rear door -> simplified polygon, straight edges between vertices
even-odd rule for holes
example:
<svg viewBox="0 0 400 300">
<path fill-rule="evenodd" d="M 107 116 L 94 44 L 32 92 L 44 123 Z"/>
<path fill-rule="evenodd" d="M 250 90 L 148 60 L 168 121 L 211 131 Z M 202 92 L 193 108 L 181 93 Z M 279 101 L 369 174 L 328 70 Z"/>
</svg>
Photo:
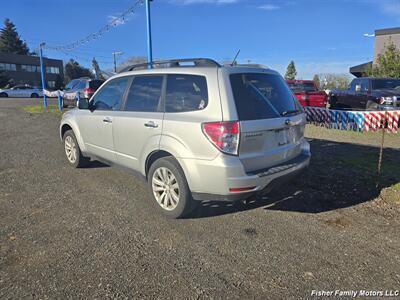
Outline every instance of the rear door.
<svg viewBox="0 0 400 300">
<path fill-rule="evenodd" d="M 142 157 L 149 149 L 156 150 L 159 146 L 163 124 L 163 103 L 162 99 L 164 82 L 164 75 L 139 75 L 134 77 L 130 84 L 125 102 L 121 111 L 114 117 L 113 130 L 114 142 L 118 163 L 129 168 L 140 171 Z"/>
<path fill-rule="evenodd" d="M 305 117 L 300 105 L 291 92 L 280 75 L 264 73 L 241 73 L 230 75 L 230 80 L 237 112 L 240 123 L 240 131 L 241 133 L 239 151 L 239 157 L 247 173 L 270 167 L 294 158 L 300 154 L 301 150 L 300 146 L 303 135 L 305 123 Z"/>
</svg>

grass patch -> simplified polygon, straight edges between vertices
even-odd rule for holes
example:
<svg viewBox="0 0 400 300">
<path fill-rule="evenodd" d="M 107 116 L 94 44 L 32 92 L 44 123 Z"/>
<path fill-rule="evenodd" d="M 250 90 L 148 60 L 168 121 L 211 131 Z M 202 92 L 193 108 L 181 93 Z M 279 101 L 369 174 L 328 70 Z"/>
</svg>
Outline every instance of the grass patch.
<svg viewBox="0 0 400 300">
<path fill-rule="evenodd" d="M 395 189 L 395 190 L 400 192 L 400 183 L 398 183 L 394 185 L 393 184 L 392 188 Z"/>
<path fill-rule="evenodd" d="M 21 107 L 23 110 L 29 113 L 44 113 L 44 109 L 43 105 L 29 105 Z M 49 104 L 51 105 L 47 105 L 46 113 L 54 113 L 62 115 L 63 111 L 59 111 L 58 105 L 54 104 Z"/>
</svg>

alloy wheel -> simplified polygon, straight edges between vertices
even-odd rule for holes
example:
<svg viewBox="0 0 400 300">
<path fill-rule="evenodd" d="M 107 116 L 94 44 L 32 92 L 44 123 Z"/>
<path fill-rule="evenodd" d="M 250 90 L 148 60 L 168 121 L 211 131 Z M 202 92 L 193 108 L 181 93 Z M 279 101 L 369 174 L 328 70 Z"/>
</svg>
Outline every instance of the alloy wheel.
<svg viewBox="0 0 400 300">
<path fill-rule="evenodd" d="M 164 167 L 159 167 L 161 168 L 156 169 L 153 174 L 152 181 L 152 190 L 156 200 L 159 205 L 164 209 L 169 211 L 174 210 L 177 206 L 179 202 L 179 196 L 180 194 L 179 185 L 176 178 L 172 172 L 168 168 Z"/>
<path fill-rule="evenodd" d="M 71 136 L 68 135 L 65 139 L 64 145 L 65 147 L 65 151 L 68 161 L 73 164 L 76 162 L 77 158 L 77 148 L 76 144 L 74 140 Z"/>
</svg>

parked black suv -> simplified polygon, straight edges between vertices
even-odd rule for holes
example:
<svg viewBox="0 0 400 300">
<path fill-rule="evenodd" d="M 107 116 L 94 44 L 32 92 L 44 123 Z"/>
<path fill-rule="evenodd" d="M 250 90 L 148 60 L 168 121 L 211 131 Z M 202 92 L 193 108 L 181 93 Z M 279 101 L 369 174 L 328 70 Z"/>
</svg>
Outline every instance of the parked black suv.
<svg viewBox="0 0 400 300">
<path fill-rule="evenodd" d="M 73 99 L 67 95 L 70 95 L 79 92 L 81 98 L 90 99 L 94 93 L 104 82 L 103 80 L 93 79 L 86 77 L 81 77 L 83 78 L 74 79 L 67 84 L 64 91 L 65 95 L 63 98 L 63 107 L 76 106 L 76 99 Z"/>
</svg>

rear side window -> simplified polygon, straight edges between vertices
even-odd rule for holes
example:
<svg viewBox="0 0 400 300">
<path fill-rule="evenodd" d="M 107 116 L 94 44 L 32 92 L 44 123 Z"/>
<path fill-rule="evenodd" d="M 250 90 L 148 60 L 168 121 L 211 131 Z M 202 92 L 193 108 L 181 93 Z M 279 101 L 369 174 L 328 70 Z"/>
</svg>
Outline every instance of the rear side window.
<svg viewBox="0 0 400 300">
<path fill-rule="evenodd" d="M 242 74 L 234 74 L 230 75 L 230 79 L 238 116 L 240 120 L 254 120 L 280 117 L 291 111 L 301 111 L 301 108 L 295 99 L 291 91 L 288 87 L 283 79 L 279 75 L 260 73 L 244 73 Z"/>
<path fill-rule="evenodd" d="M 79 88 L 79 90 L 87 88 L 86 87 L 86 85 L 87 81 L 80 80 L 73 88 L 78 90 Z"/>
<path fill-rule="evenodd" d="M 204 109 L 208 103 L 208 93 L 206 79 L 204 76 L 192 75 L 177 75 L 168 75 L 167 84 L 165 103 L 165 112 L 184 112 L 200 110 Z"/>
<path fill-rule="evenodd" d="M 127 83 L 129 78 L 127 77 L 121 77 L 110 81 L 101 88 L 95 96 L 93 100 L 94 105 L 96 110 L 118 110 L 120 106 L 121 101 L 125 91 Z"/>
<path fill-rule="evenodd" d="M 163 76 L 135 76 L 129 90 L 124 111 L 158 112 L 156 111 L 161 111 L 161 108 L 159 107 L 162 93 Z"/>
<path fill-rule="evenodd" d="M 89 88 L 95 90 L 96 90 L 105 82 L 101 80 L 91 80 L 93 81 L 89 81 Z"/>
</svg>

